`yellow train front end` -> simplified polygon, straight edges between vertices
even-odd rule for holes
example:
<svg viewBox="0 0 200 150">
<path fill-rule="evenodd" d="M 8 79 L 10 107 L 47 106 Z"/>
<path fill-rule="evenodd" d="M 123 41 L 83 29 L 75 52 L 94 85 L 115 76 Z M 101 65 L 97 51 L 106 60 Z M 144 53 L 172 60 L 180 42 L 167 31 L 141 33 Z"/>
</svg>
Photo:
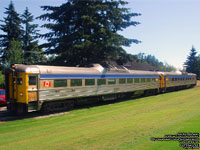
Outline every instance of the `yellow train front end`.
<svg viewBox="0 0 200 150">
<path fill-rule="evenodd" d="M 28 106 L 31 99 L 37 100 L 36 95 L 38 94 L 32 94 L 35 92 L 29 92 L 29 87 L 31 86 L 27 85 L 30 83 L 28 81 L 30 77 L 30 73 L 28 73 L 21 69 L 17 69 L 15 65 L 12 65 L 12 67 L 6 70 L 5 78 L 6 86 L 6 99 L 8 103 L 8 110 L 13 113 L 16 114 L 20 114 L 28 112 Z M 33 88 L 34 88 L 34 86 L 30 87 Z M 35 99 L 34 97 L 35 95 Z"/>
</svg>

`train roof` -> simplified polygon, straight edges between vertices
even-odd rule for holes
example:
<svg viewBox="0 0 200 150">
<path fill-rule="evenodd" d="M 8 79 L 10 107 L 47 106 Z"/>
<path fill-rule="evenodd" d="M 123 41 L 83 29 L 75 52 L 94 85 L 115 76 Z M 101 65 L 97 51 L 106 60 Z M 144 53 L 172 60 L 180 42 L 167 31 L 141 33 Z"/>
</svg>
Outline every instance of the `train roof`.
<svg viewBox="0 0 200 150">
<path fill-rule="evenodd" d="M 126 69 L 128 68 L 123 67 L 119 69 L 120 68 L 105 68 L 98 64 L 95 64 L 91 67 L 73 67 L 55 66 L 37 65 L 31 65 L 15 64 L 13 68 L 18 72 L 24 72 L 38 74 L 84 74 L 82 73 L 87 74 L 144 74 L 155 75 L 159 75 L 159 73 L 150 71 L 145 71 L 131 70 Z"/>
<path fill-rule="evenodd" d="M 162 72 L 163 75 L 168 76 L 176 76 L 178 75 L 189 76 L 187 75 L 192 76 L 196 76 L 196 74 L 184 72 L 177 71 L 175 72 Z"/>
<path fill-rule="evenodd" d="M 38 65 L 29 65 L 19 64 L 15 64 L 12 68 L 16 70 L 18 72 L 24 72 L 36 74 L 130 74 L 154 75 L 161 75 L 159 74 L 168 75 L 194 75 L 196 74 L 177 72 L 159 72 L 151 71 L 133 70 L 129 70 L 126 68 L 122 66 L 121 68 L 106 68 L 102 67 L 100 64 L 95 64 L 91 67 L 74 67 L 56 66 Z"/>
</svg>

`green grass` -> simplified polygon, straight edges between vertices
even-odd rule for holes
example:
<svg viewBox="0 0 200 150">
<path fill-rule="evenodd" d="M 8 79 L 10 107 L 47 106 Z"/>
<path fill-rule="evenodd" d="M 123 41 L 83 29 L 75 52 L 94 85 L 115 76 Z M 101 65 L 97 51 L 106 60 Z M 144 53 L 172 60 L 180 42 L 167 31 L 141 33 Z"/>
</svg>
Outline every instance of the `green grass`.
<svg viewBox="0 0 200 150">
<path fill-rule="evenodd" d="M 166 134 L 176 134 L 179 132 L 196 132 L 200 133 L 200 88 L 196 88 L 187 90 L 143 98 L 112 104 L 85 109 L 73 110 L 66 114 L 58 116 L 54 116 L 46 118 L 34 119 L 36 118 L 13 121 L 0 124 L 0 150 L 38 150 L 42 149 L 55 150 L 69 150 L 67 149 L 78 150 L 82 149 L 91 150 L 100 150 L 104 149 L 109 150 L 124 150 L 128 149 L 133 150 L 178 150 L 183 148 L 179 147 L 179 141 L 151 141 L 150 137 L 162 137 Z"/>
</svg>

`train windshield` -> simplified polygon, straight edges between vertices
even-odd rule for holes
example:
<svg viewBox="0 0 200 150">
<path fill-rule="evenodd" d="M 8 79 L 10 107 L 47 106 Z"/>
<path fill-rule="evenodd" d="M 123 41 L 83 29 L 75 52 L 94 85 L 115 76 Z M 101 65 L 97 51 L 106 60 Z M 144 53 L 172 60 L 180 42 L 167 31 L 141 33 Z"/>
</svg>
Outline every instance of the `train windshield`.
<svg viewBox="0 0 200 150">
<path fill-rule="evenodd" d="M 37 76 L 29 75 L 29 85 L 36 85 L 37 78 L 35 77 Z"/>
</svg>

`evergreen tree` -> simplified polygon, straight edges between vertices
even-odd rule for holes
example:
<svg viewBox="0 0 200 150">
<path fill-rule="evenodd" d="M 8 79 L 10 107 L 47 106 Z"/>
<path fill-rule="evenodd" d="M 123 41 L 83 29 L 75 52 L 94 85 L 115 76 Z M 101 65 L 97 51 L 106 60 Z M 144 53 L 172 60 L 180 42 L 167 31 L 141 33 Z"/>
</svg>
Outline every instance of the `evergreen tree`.
<svg viewBox="0 0 200 150">
<path fill-rule="evenodd" d="M 196 69 L 197 67 L 197 73 L 196 71 L 197 75 L 197 79 L 200 80 L 200 55 L 198 55 L 197 58 L 197 64 Z"/>
<path fill-rule="evenodd" d="M 186 71 L 190 73 L 197 73 L 198 69 L 197 66 L 198 68 L 198 63 L 196 53 L 197 55 L 197 52 L 195 48 L 193 46 L 188 57 L 187 58 L 186 62 L 184 64 L 186 68 Z"/>
<path fill-rule="evenodd" d="M 7 64 L 8 66 L 12 64 L 19 64 L 23 62 L 23 56 L 21 43 L 22 42 L 13 40 L 9 42 L 11 43 L 10 44 L 8 50 L 7 60 Z"/>
<path fill-rule="evenodd" d="M 8 7 L 6 10 L 5 14 L 8 16 L 3 19 L 5 20 L 1 20 L 1 22 L 5 23 L 0 25 L 0 30 L 1 30 L 6 34 L 1 34 L 0 37 L 0 46 L 1 48 L 0 55 L 2 59 L 2 61 L 8 60 L 7 55 L 8 57 L 8 48 L 10 47 L 11 41 L 21 41 L 22 35 L 22 28 L 20 24 L 21 24 L 21 20 L 18 13 L 15 10 L 14 5 L 11 1 Z"/>
<path fill-rule="evenodd" d="M 45 58 L 43 50 L 39 47 L 39 46 L 37 42 L 34 42 L 30 44 L 29 47 L 29 49 L 32 51 L 26 51 L 28 52 L 24 54 L 30 53 L 31 54 L 27 57 L 24 57 L 26 63 L 31 64 L 38 64 L 42 63 L 46 61 L 46 56 Z"/>
<path fill-rule="evenodd" d="M 42 61 L 42 48 L 41 50 L 38 46 L 37 35 L 38 30 L 37 29 L 38 25 L 36 24 L 31 24 L 34 20 L 33 15 L 29 12 L 28 8 L 26 8 L 22 16 L 22 22 L 24 25 L 24 32 L 22 41 L 24 53 L 24 61 L 29 63 L 30 64 L 40 62 Z"/>
<path fill-rule="evenodd" d="M 92 63 L 98 63 L 102 61 L 111 60 L 116 60 L 121 59 L 120 55 L 126 54 L 122 46 L 129 46 L 133 43 L 138 43 L 139 41 L 135 39 L 129 39 L 122 36 L 118 34 L 118 32 L 130 26 L 135 26 L 139 24 L 138 22 L 132 21 L 132 17 L 141 15 L 137 13 L 131 13 L 128 8 L 123 7 L 128 3 L 122 0 L 90 0 L 86 1 L 78 0 L 68 0 L 67 2 L 58 7 L 48 6 L 42 6 L 43 10 L 47 11 L 49 12 L 38 17 L 42 20 L 46 20 L 50 22 L 42 26 L 50 30 L 50 32 L 42 35 L 43 38 L 47 39 L 48 42 L 42 45 L 46 48 L 46 54 L 54 54 L 58 57 L 54 60 L 61 65 L 84 65 Z"/>
</svg>

